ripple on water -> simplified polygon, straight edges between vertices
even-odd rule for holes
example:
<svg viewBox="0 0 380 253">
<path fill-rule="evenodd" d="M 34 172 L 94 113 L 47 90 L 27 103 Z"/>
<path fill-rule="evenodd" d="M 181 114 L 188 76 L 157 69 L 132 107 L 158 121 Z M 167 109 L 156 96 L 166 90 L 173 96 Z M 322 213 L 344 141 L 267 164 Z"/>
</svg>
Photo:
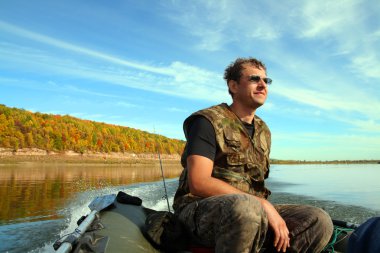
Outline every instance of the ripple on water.
<svg viewBox="0 0 380 253">
<path fill-rule="evenodd" d="M 344 204 L 333 201 L 323 200 L 316 199 L 311 197 L 293 194 L 276 192 L 270 196 L 269 200 L 274 204 L 303 204 L 315 206 L 321 208 L 326 211 L 330 215 L 332 219 L 340 220 L 356 224 L 360 224 L 372 217 L 380 215 L 380 211 L 369 209 L 364 207 Z"/>
</svg>

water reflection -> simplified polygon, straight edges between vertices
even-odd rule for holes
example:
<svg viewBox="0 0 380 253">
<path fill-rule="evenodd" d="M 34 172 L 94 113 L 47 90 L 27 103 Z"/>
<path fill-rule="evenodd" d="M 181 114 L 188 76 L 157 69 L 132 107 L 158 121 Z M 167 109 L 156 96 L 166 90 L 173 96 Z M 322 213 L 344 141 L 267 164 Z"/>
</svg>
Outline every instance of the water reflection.
<svg viewBox="0 0 380 253">
<path fill-rule="evenodd" d="M 30 163 L 8 164 L 2 164 L 0 167 L 0 223 L 13 223 L 34 220 L 49 220 L 59 218 L 58 210 L 62 208 L 66 201 L 72 197 L 75 193 L 85 191 L 91 189 L 97 189 L 112 186 L 125 185 L 135 183 L 160 180 L 161 176 L 160 163 L 129 165 L 131 164 L 76 164 L 54 163 Z M 163 165 L 165 177 L 170 178 L 177 177 L 181 171 L 180 164 L 171 162 L 167 165 L 164 160 Z"/>
</svg>

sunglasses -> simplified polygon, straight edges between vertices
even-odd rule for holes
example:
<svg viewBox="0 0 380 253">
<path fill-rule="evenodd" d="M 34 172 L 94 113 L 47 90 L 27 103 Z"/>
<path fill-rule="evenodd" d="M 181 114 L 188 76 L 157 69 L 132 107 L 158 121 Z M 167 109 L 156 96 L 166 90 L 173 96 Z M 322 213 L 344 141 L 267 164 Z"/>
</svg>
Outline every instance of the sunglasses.
<svg viewBox="0 0 380 253">
<path fill-rule="evenodd" d="M 272 79 L 267 77 L 263 78 L 259 77 L 261 76 L 255 75 L 251 75 L 249 76 L 248 77 L 249 81 L 257 83 L 261 80 L 263 80 L 265 84 L 270 85 L 272 83 Z"/>
</svg>

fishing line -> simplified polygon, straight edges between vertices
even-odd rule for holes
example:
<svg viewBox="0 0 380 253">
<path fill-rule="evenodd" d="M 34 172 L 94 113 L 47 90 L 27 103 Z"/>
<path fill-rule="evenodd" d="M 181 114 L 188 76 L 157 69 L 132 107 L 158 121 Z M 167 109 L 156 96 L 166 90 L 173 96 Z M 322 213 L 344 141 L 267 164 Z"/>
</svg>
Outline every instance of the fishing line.
<svg viewBox="0 0 380 253">
<path fill-rule="evenodd" d="M 171 212 L 168 198 L 167 189 L 164 175 L 162 163 L 161 157 L 158 144 L 156 141 L 156 146 L 159 160 L 160 164 L 161 174 L 163 182 L 165 193 L 164 198 L 166 198 L 167 205 L 169 213 L 170 212 Z M 156 134 L 155 132 L 155 128 L 154 130 L 154 134 Z"/>
<path fill-rule="evenodd" d="M 168 198 L 167 189 L 165 181 L 165 179 L 163 171 L 162 162 L 159 150 L 158 152 L 158 154 L 160 165 L 161 173 L 164 186 L 165 194 L 165 196 L 164 196 L 166 199 L 167 203 L 168 211 L 171 212 Z"/>
</svg>

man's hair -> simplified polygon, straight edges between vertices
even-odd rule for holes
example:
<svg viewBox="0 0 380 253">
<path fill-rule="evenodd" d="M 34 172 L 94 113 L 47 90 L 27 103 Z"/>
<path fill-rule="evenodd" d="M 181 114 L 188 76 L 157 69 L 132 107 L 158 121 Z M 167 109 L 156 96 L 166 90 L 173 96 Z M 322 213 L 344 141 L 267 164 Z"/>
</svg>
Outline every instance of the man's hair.
<svg viewBox="0 0 380 253">
<path fill-rule="evenodd" d="M 228 84 L 229 81 L 232 80 L 239 82 L 240 81 L 241 73 L 244 68 L 243 65 L 245 64 L 249 64 L 254 67 L 260 69 L 266 70 L 265 64 L 259 60 L 258 60 L 254 58 L 250 57 L 248 58 L 238 58 L 228 66 L 225 70 L 224 74 L 224 78 Z M 231 96 L 233 95 L 229 88 L 229 92 Z"/>
</svg>

